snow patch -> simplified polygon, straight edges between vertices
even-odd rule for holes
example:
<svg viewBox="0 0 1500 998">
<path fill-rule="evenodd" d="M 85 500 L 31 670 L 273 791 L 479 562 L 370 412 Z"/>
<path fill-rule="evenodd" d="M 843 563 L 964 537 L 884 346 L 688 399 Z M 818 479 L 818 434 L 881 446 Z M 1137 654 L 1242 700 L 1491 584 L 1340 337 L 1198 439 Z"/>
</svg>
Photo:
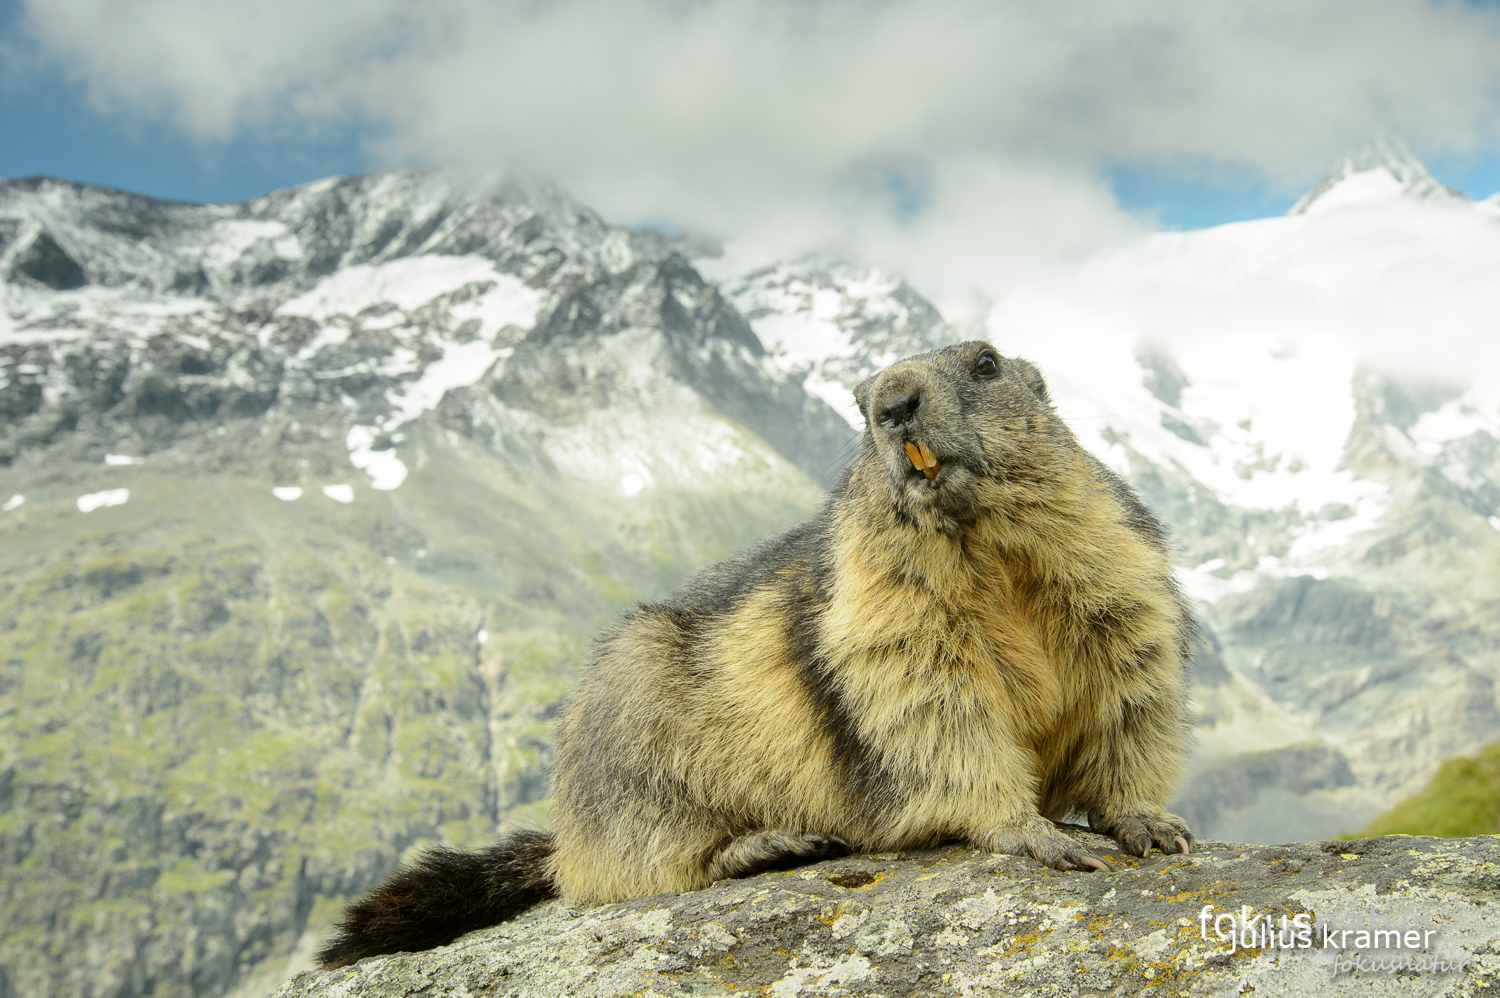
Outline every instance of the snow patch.
<svg viewBox="0 0 1500 998">
<path fill-rule="evenodd" d="M 130 493 L 128 488 L 118 488 L 84 495 L 79 497 L 76 502 L 77 508 L 82 512 L 90 512 L 99 508 L 123 505 L 128 501 Z"/>
<path fill-rule="evenodd" d="M 1227 565 L 1224 559 L 1216 558 L 1192 568 L 1178 566 L 1174 573 L 1184 593 L 1199 604 L 1213 604 L 1227 597 L 1250 592 L 1269 579 L 1280 579 L 1307 576 L 1320 580 L 1326 580 L 1330 574 L 1325 566 L 1288 566 L 1280 559 L 1270 556 L 1262 556 L 1254 570 L 1240 570 L 1227 577 L 1218 573 Z"/>
<path fill-rule="evenodd" d="M 373 450 L 372 446 L 379 435 L 375 428 L 356 425 L 347 432 L 346 443 L 350 452 L 350 462 L 370 475 L 372 487 L 378 490 L 393 490 L 400 486 L 407 476 L 408 471 L 405 465 L 399 458 L 392 447 L 382 450 Z"/>
<path fill-rule="evenodd" d="M 1354 483 L 1360 487 L 1356 492 L 1352 492 L 1354 513 L 1334 519 L 1314 519 L 1290 532 L 1292 540 L 1285 559 L 1290 562 L 1301 563 L 1335 549 L 1348 547 L 1356 536 L 1376 528 L 1392 502 L 1389 487 L 1382 484 L 1361 481 Z"/>
<path fill-rule="evenodd" d="M 143 459 L 135 457 L 115 454 L 107 454 L 105 457 L 105 464 L 111 466 L 123 466 L 134 465 L 143 463 Z"/>
<path fill-rule="evenodd" d="M 493 282 L 497 286 L 483 297 L 494 298 L 483 310 L 493 323 L 531 325 L 543 297 L 540 291 L 528 287 L 515 276 L 498 272 L 492 262 L 476 256 L 419 256 L 345 268 L 321 280 L 313 289 L 284 303 L 277 312 L 323 320 L 335 315 L 356 315 L 373 304 L 391 303 L 404 311 L 410 311 L 440 296 L 477 282 Z"/>
<path fill-rule="evenodd" d="M 60 342 L 88 339 L 95 335 L 91 330 L 74 327 L 62 327 L 38 329 L 16 329 L 13 324 L 7 324 L 4 320 L 0 320 L 0 342 L 19 344 L 26 344 Z"/>
<path fill-rule="evenodd" d="M 752 327 L 776 365 L 787 371 L 809 370 L 804 388 L 821 398 L 856 428 L 863 426 L 863 419 L 848 387 L 824 376 L 818 368 L 824 359 L 848 357 L 854 350 L 851 336 L 828 316 L 818 312 L 817 306 L 821 297 L 837 294 L 820 291 L 814 295 L 813 313 L 771 314 L 752 320 Z"/>
<path fill-rule="evenodd" d="M 296 243 L 295 237 L 290 236 L 287 226 L 283 222 L 267 220 L 231 220 L 218 223 L 214 228 L 215 234 L 205 254 L 206 259 L 215 265 L 222 266 L 237 260 L 258 243 L 264 240 L 277 240 L 276 244 L 278 255 L 300 256 L 300 246 L 291 254 L 283 254 L 279 248 L 286 242 Z"/>
<path fill-rule="evenodd" d="M 446 392 L 454 388 L 470 386 L 479 380 L 498 359 L 509 354 L 509 350 L 495 350 L 484 338 L 461 344 L 453 343 L 446 344 L 441 358 L 427 365 L 419 378 L 403 386 L 400 395 L 387 396 L 398 411 L 384 423 L 386 429 L 391 429 L 435 407 Z"/>
<path fill-rule="evenodd" d="M 1446 443 L 1467 438 L 1481 431 L 1500 439 L 1500 401 L 1486 397 L 1484 391 L 1471 388 L 1458 398 L 1450 401 L 1436 410 L 1422 414 L 1407 433 L 1420 452 L 1432 456 L 1440 455 Z"/>
<path fill-rule="evenodd" d="M 15 494 L 0 507 L 0 511 L 7 512 L 13 511 L 23 505 L 26 501 L 25 495 Z"/>
<path fill-rule="evenodd" d="M 1304 211 L 1309 215 L 1361 203 L 1399 196 L 1405 191 L 1405 184 L 1386 168 L 1380 167 L 1347 174 L 1345 178 L 1310 203 Z"/>
<path fill-rule="evenodd" d="M 333 323 L 329 323 L 320 327 L 315 336 L 298 353 L 298 360 L 308 360 L 326 347 L 339 345 L 347 340 L 351 331 L 347 326 Z"/>
<path fill-rule="evenodd" d="M 303 493 L 303 489 L 295 486 L 288 487 L 273 487 L 271 490 L 273 496 L 280 500 L 289 502 L 299 500 Z"/>
<path fill-rule="evenodd" d="M 331 499 L 344 504 L 352 503 L 354 496 L 353 487 L 347 484 L 325 485 L 321 490 L 324 495 Z"/>
</svg>

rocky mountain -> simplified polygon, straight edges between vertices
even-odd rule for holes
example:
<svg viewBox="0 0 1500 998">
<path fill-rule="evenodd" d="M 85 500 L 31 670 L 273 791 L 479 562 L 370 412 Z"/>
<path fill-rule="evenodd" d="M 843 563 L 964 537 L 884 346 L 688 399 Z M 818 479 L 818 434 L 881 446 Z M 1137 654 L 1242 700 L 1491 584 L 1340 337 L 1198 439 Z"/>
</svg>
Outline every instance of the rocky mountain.
<svg viewBox="0 0 1500 998">
<path fill-rule="evenodd" d="M 0 339 L 0 560 L 0 995 L 264 994 L 313 943 L 342 903 L 422 841 L 484 842 L 502 823 L 539 820 L 545 813 L 547 711 L 565 688 L 590 635 L 633 600 L 666 593 L 688 572 L 807 515 L 852 431 L 832 409 L 776 370 L 743 319 L 664 237 L 614 228 L 554 190 L 442 175 L 411 173 L 328 181 L 233 206 L 178 205 L 42 179 L 0 185 L 4 316 Z"/>
<path fill-rule="evenodd" d="M 234 205 L 181 205 L 40 178 L 0 186 L 0 996 L 258 995 L 302 967 L 340 904 L 425 843 L 483 843 L 500 827 L 546 820 L 547 718 L 596 630 L 632 601 L 666 593 L 691 571 L 809 514 L 860 428 L 847 391 L 891 359 L 967 336 L 902 279 L 856 262 L 814 256 L 711 282 L 693 264 L 701 246 L 608 224 L 558 190 L 482 176 L 407 172 L 322 181 Z M 1432 324 L 1500 314 L 1491 276 L 1500 262 L 1500 220 L 1489 206 L 1431 192 L 1401 156 L 1356 154 L 1288 217 L 1152 238 L 1092 262 L 1072 278 L 1002 298 L 980 331 L 1039 364 L 1081 440 L 1130 478 L 1175 531 L 1184 581 L 1207 622 L 1196 669 L 1194 767 L 1176 802 L 1204 836 L 1279 843 L 1353 828 L 1421 786 L 1445 758 L 1496 740 L 1500 571 L 1500 395 L 1490 383 L 1383 367 L 1361 341 Z"/>
<path fill-rule="evenodd" d="M 804 386 L 839 412 L 856 431 L 863 428 L 863 419 L 853 401 L 852 389 L 860 380 L 904 357 L 963 339 L 961 333 L 945 321 L 936 308 L 899 277 L 833 257 L 814 255 L 798 260 L 757 268 L 726 283 L 725 294 L 750 323 L 777 367 L 803 380 Z"/>
</svg>

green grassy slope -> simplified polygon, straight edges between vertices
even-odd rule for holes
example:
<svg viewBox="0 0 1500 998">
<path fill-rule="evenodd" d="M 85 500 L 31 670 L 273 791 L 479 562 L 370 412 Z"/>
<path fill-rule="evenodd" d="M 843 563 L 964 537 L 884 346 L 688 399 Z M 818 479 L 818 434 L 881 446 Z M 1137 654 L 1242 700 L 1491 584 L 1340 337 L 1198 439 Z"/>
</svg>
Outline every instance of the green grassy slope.
<svg viewBox="0 0 1500 998">
<path fill-rule="evenodd" d="M 1500 741 L 1486 747 L 1475 756 L 1450 759 L 1444 763 L 1430 784 L 1420 792 L 1381 815 L 1360 832 L 1343 837 L 1350 838 L 1394 834 L 1428 835 L 1444 837 L 1461 837 L 1500 833 Z"/>
</svg>

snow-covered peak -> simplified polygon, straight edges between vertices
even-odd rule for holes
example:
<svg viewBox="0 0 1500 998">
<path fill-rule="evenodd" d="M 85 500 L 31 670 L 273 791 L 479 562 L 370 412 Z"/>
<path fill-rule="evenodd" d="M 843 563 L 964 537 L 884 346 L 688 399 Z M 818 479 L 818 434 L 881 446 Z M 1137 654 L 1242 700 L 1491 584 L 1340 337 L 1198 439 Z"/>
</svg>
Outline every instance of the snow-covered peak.
<svg viewBox="0 0 1500 998">
<path fill-rule="evenodd" d="M 213 298 L 240 306 L 276 304 L 312 289 L 321 279 L 343 268 L 423 255 L 478 256 L 533 286 L 624 272 L 636 263 L 661 261 L 677 248 L 672 240 L 652 232 L 635 232 L 605 223 L 597 214 L 550 184 L 519 182 L 500 175 L 431 170 L 405 170 L 367 176 L 329 178 L 234 204 L 206 205 L 163 202 L 135 194 L 45 178 L 0 182 L 0 287 L 9 286 L 12 300 L 91 286 L 123 288 L 146 294 Z"/>
<path fill-rule="evenodd" d="M 0 437 L 0 467 L 25 453 L 58 406 L 85 395 L 103 435 L 67 438 L 90 457 L 102 447 L 154 455 L 203 435 L 193 423 L 244 416 L 284 421 L 338 438 L 377 490 L 398 488 L 409 472 L 398 450 L 405 426 L 489 374 L 497 380 L 519 347 L 521 384 L 508 384 L 510 409 L 557 416 L 557 409 L 628 409 L 644 396 L 594 362 L 600 341 L 625 337 L 639 353 L 661 360 L 647 380 L 665 380 L 727 416 L 815 475 L 836 458 L 848 428 L 783 372 L 763 362 L 761 346 L 743 321 L 684 259 L 680 240 L 612 225 L 551 185 L 449 171 L 399 171 L 363 177 L 335 177 L 230 205 L 172 204 L 124 192 L 41 178 L 0 183 L 0 409 L 12 417 Z M 159 432 L 133 418 L 141 409 L 174 413 Z M 704 422 L 697 444 L 719 432 Z"/>
<path fill-rule="evenodd" d="M 1458 191 L 1436 181 L 1403 143 L 1390 136 L 1378 136 L 1368 141 L 1342 158 L 1288 211 L 1289 215 L 1324 211 L 1347 205 L 1405 195 L 1427 199 L 1447 199 L 1463 197 Z"/>
<path fill-rule="evenodd" d="M 865 377 L 903 357 L 961 339 L 959 333 L 945 322 L 937 309 L 897 275 L 828 256 L 815 255 L 754 270 L 725 284 L 725 295 L 746 318 L 765 347 L 774 366 L 807 379 L 804 386 L 839 412 L 854 427 L 862 427 L 862 418 L 852 400 L 852 387 Z"/>
<path fill-rule="evenodd" d="M 1222 580 L 1235 572 L 1327 572 L 1357 562 L 1378 530 L 1387 529 L 1412 482 L 1437 482 L 1487 517 L 1500 510 L 1500 474 L 1492 448 L 1500 422 L 1492 327 L 1500 302 L 1493 275 L 1500 264 L 1500 234 L 1492 207 L 1449 196 L 1395 197 L 1343 201 L 1344 206 L 1187 232 L 1159 233 L 1094 260 L 1075 273 L 1014 292 L 997 303 L 988 320 L 990 338 L 1004 351 L 1039 363 L 1062 413 L 1086 447 L 1135 480 L 1173 525 L 1182 553 Z M 1369 160 L 1350 157 L 1348 178 L 1365 182 Z M 1405 180 L 1417 189 L 1421 177 L 1408 169 Z"/>
</svg>

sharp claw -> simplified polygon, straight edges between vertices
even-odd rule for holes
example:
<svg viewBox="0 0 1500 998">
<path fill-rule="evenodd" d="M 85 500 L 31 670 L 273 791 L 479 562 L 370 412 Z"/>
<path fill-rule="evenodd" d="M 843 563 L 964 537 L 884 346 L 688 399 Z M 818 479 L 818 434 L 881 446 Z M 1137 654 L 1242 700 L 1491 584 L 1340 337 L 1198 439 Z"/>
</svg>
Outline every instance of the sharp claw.
<svg viewBox="0 0 1500 998">
<path fill-rule="evenodd" d="M 1185 837 L 1179 835 L 1175 839 L 1175 841 L 1178 846 L 1178 851 L 1181 853 L 1186 854 L 1191 852 L 1191 845 Z"/>
<path fill-rule="evenodd" d="M 1086 856 L 1079 860 L 1080 864 L 1085 868 L 1106 872 L 1110 872 L 1111 869 L 1107 863 L 1098 857 Z"/>
</svg>

